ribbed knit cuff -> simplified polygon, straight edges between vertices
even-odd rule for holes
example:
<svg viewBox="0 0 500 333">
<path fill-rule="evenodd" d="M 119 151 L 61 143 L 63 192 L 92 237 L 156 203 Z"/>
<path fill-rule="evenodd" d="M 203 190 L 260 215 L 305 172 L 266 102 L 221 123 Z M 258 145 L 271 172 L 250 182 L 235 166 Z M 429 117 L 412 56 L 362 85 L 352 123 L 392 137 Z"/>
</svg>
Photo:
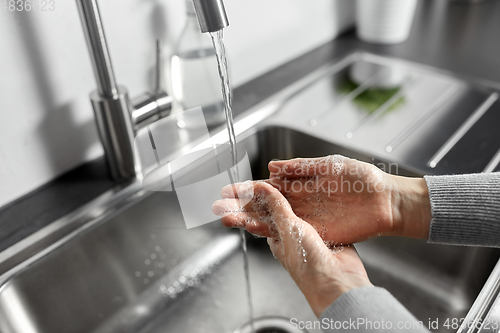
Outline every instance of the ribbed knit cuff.
<svg viewBox="0 0 500 333">
<path fill-rule="evenodd" d="M 386 290 L 382 288 L 373 286 L 353 289 L 343 294 L 323 312 L 320 318 L 323 332 L 381 332 L 409 332 L 428 333 L 424 323 L 420 322 L 401 304 Z"/>
<path fill-rule="evenodd" d="M 424 176 L 428 186 L 431 205 L 432 217 L 428 241 L 434 243 L 477 246 L 500 247 L 500 173 L 457 175 L 447 176 Z"/>
</svg>

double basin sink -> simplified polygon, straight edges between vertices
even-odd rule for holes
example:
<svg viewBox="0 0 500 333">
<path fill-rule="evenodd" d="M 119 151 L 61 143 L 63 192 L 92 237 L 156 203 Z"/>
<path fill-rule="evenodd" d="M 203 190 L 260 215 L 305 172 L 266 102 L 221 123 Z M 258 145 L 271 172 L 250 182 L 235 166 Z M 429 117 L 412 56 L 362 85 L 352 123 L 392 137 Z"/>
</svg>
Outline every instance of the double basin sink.
<svg viewBox="0 0 500 333">
<path fill-rule="evenodd" d="M 28 241 L 22 242 L 2 257 L 0 283 L 0 333 L 61 332 L 233 332 L 249 320 L 239 234 L 235 230 L 223 228 L 218 221 L 187 230 L 175 192 L 150 192 L 143 189 L 138 180 L 127 186 L 106 194 Z M 432 173 L 482 172 L 485 168 L 496 169 L 495 154 L 500 144 L 490 142 L 498 134 L 487 126 L 498 116 L 495 92 L 479 85 L 472 85 L 453 77 L 413 65 L 365 54 L 356 53 L 324 67 L 244 114 L 237 121 L 239 151 L 248 153 L 254 180 L 269 177 L 267 165 L 270 160 L 340 154 L 368 162 L 401 175 L 416 176 Z M 422 240 L 382 237 L 355 245 L 374 285 L 385 287 L 426 325 L 430 319 L 464 318 L 492 270 L 499 254 L 493 249 L 436 245 Z M 273 257 L 265 240 L 247 235 L 253 304 L 256 317 L 272 316 L 303 321 L 316 319 L 306 301 L 289 275 Z M 186 178 L 203 172 L 203 164 L 186 165 Z M 437 331 L 448 331 L 443 325 Z M 228 149 L 218 153 L 228 155 Z"/>
</svg>

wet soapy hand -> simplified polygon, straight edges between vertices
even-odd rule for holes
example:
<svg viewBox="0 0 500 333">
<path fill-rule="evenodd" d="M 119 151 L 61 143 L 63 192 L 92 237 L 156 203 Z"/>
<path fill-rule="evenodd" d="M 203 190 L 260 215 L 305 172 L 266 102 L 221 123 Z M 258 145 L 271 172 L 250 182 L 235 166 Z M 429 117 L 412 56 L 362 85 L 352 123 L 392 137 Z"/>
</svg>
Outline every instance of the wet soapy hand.
<svg viewBox="0 0 500 333">
<path fill-rule="evenodd" d="M 213 213 L 222 216 L 222 223 L 227 226 L 246 228 L 250 232 L 260 234 L 265 230 L 269 245 L 274 255 L 288 271 L 305 296 L 317 316 L 330 304 L 344 292 L 354 288 L 371 285 L 364 268 L 353 246 L 347 245 L 341 248 L 330 247 L 326 244 L 312 225 L 299 218 L 293 211 L 289 203 L 277 189 L 269 184 L 261 181 L 236 184 L 225 187 L 222 191 L 224 199 L 215 202 L 213 206 Z"/>
<path fill-rule="evenodd" d="M 377 236 L 391 234 L 398 228 L 393 218 L 391 199 L 391 182 L 389 176 L 371 164 L 363 163 L 338 155 L 313 159 L 297 159 L 286 161 L 274 161 L 269 163 L 270 177 L 269 182 L 285 196 L 298 216 L 311 224 L 318 232 L 323 239 L 334 244 L 358 242 Z"/>
<path fill-rule="evenodd" d="M 358 242 L 382 235 L 395 235 L 418 238 L 428 238 L 431 215 L 427 186 L 424 179 L 395 176 L 384 172 L 374 165 L 337 155 L 320 158 L 306 159 L 296 159 L 284 161 L 273 161 L 269 163 L 270 177 L 268 182 L 278 189 L 287 199 L 296 215 L 311 224 L 325 241 L 335 244 Z M 266 235 L 265 226 L 261 226 L 260 234 Z"/>
</svg>

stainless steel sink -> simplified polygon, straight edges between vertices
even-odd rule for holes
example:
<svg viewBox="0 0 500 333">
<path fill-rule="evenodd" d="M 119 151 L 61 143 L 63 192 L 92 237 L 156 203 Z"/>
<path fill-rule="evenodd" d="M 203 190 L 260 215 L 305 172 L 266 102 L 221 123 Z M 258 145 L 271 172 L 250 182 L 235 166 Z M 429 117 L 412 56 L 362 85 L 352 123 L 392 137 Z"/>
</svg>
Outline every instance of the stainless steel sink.
<svg viewBox="0 0 500 333">
<path fill-rule="evenodd" d="M 186 287 L 173 298 L 167 292 L 169 287 L 164 280 L 198 250 L 206 251 L 222 239 L 234 239 L 234 230 L 223 229 L 218 222 L 190 230 L 185 229 L 175 193 L 158 192 L 144 196 L 116 213 L 104 222 L 82 232 L 72 239 L 4 281 L 0 294 L 0 320 L 2 332 L 84 332 L 97 331 L 190 332 L 231 332 L 249 319 L 245 298 L 241 253 L 232 241 L 219 261 L 215 260 L 210 273 Z M 383 238 L 357 245 L 373 283 L 386 287 L 422 320 L 437 317 L 463 317 L 491 270 L 491 252 L 486 249 L 429 245 L 422 241 Z M 250 267 L 256 316 L 275 315 L 311 321 L 315 317 L 297 287 L 282 267 L 272 256 L 264 240 L 249 237 Z M 267 127 L 248 131 L 242 137 L 239 147 L 249 153 L 255 179 L 268 177 L 267 162 L 274 158 L 311 157 L 337 153 L 368 161 L 372 158 L 292 130 L 278 127 Z"/>
<path fill-rule="evenodd" d="M 87 206 L 0 255 L 0 331 L 4 333 L 59 332 L 232 332 L 248 320 L 242 261 L 237 231 L 223 228 L 218 221 L 190 230 L 186 230 L 175 192 L 146 192 L 137 181 L 106 194 Z M 427 172 L 454 172 L 471 169 L 471 164 L 460 164 L 455 170 L 446 169 L 447 156 L 441 156 L 442 163 L 431 169 L 426 163 L 440 147 L 446 147 L 446 141 L 490 92 L 475 92 L 472 110 L 461 110 L 452 123 L 445 120 L 451 108 L 466 105 L 454 93 L 470 94 L 473 89 L 460 82 L 425 77 L 419 72 L 417 77 L 423 78 L 416 87 L 421 90 L 440 85 L 448 96 L 439 106 L 432 100 L 423 115 L 415 114 L 424 103 L 414 90 L 408 90 L 406 104 L 402 112 L 392 113 L 382 121 L 376 117 L 386 114 L 386 110 L 378 109 L 370 115 L 339 110 L 338 103 L 360 92 L 363 83 L 349 92 L 338 90 L 347 66 L 361 58 L 355 54 L 343 60 L 326 66 L 256 107 L 259 111 L 251 110 L 238 121 L 238 150 L 248 153 L 254 179 L 267 178 L 269 160 L 341 154 L 376 164 L 398 161 L 398 174 L 414 176 Z M 493 249 L 430 245 L 424 241 L 384 237 L 356 245 L 373 283 L 387 288 L 425 324 L 429 319 L 460 318 L 464 317 L 487 278 L 499 256 Z M 315 320 L 314 315 L 295 284 L 269 251 L 266 241 L 248 236 L 253 298 L 256 316 L 276 316 L 301 320 Z M 195 179 L 203 170 L 205 165 L 186 165 L 184 177 Z M 495 149 L 487 146 L 488 152 L 479 165 L 480 172 L 495 153 Z M 439 110 L 434 122 L 424 123 L 434 109 Z M 314 116 L 305 111 L 312 105 L 322 111 Z M 352 136 L 348 138 L 345 132 L 335 131 L 327 141 L 332 128 L 349 130 Z M 438 135 L 431 131 L 437 124 L 446 124 Z M 392 151 L 386 149 L 388 143 L 395 143 Z M 339 121 L 326 122 L 337 114 Z M 228 150 L 219 150 L 220 156 L 229 154 Z M 460 146 L 459 154 L 471 145 Z M 388 130 L 379 130 L 384 124 L 389 125 Z M 428 138 L 432 145 L 427 146 L 423 138 Z M 381 135 L 373 137 L 377 127 Z M 267 117 L 278 109 L 275 117 Z"/>
</svg>

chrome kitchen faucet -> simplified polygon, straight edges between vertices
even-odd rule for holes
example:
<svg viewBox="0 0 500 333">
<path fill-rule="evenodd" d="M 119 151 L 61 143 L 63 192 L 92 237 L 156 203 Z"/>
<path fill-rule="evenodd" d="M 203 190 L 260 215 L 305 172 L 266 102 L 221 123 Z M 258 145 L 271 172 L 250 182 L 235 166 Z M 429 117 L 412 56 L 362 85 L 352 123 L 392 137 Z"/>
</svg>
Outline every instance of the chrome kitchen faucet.
<svg viewBox="0 0 500 333">
<path fill-rule="evenodd" d="M 103 146 L 110 175 L 114 179 L 128 179 L 136 176 L 133 141 L 135 132 L 142 127 L 170 114 L 172 105 L 172 98 L 160 87 L 161 63 L 161 45 L 157 42 L 156 77 L 156 89 L 152 92 L 147 92 L 131 100 L 125 87 L 117 85 L 107 44 L 97 0 L 77 0 L 81 20 L 97 83 L 97 88 L 90 96 L 94 111 L 99 135 Z M 222 0 L 193 0 L 202 32 L 214 32 L 228 26 L 228 21 Z"/>
</svg>

